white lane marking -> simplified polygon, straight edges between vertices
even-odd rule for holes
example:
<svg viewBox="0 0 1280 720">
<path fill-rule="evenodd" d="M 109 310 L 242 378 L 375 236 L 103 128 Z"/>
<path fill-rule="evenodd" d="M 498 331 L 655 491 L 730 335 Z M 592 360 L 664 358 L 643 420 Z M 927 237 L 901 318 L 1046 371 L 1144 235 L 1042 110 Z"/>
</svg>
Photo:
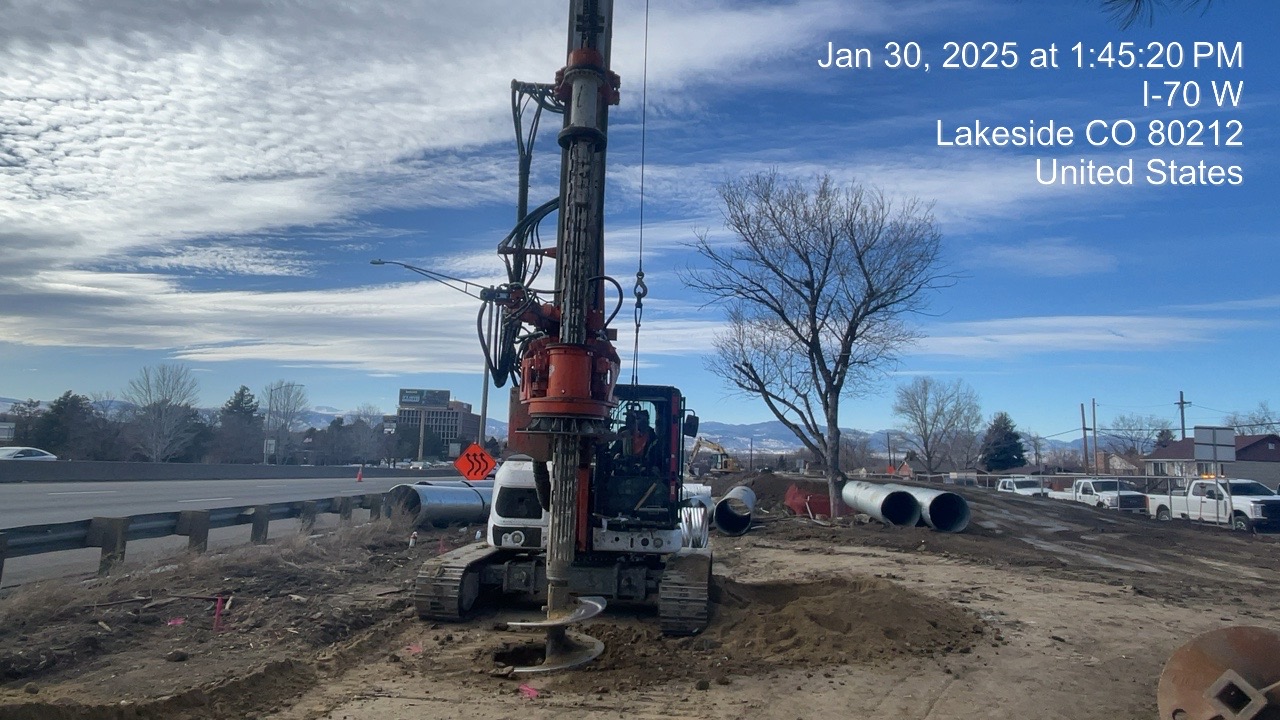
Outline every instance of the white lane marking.
<svg viewBox="0 0 1280 720">
<path fill-rule="evenodd" d="M 280 488 L 287 487 L 287 485 L 277 484 L 275 485 L 257 485 L 253 487 L 263 489 L 276 489 Z"/>
<path fill-rule="evenodd" d="M 51 492 L 47 494 L 51 496 L 70 495 L 79 495 L 102 494 L 111 494 L 119 491 L 111 490 L 109 491 L 73 491 Z"/>
<path fill-rule="evenodd" d="M 217 498 L 191 499 L 187 500 L 178 500 L 177 502 L 181 503 L 204 502 L 232 500 L 232 497 L 219 497 Z"/>
</svg>

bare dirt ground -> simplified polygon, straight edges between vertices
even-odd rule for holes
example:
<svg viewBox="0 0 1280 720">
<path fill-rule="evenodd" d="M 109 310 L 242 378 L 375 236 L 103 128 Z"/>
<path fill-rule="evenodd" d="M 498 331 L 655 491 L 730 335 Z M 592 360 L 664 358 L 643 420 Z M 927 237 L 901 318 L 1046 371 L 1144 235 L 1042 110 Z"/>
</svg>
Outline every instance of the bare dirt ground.
<svg viewBox="0 0 1280 720">
<path fill-rule="evenodd" d="M 696 638 L 662 638 L 644 609 L 613 610 L 582 628 L 607 644 L 605 654 L 584 671 L 516 679 L 500 672 L 537 637 L 504 629 L 504 622 L 536 611 L 487 608 L 473 621 L 457 625 L 432 625 L 414 619 L 405 591 L 421 559 L 469 540 L 473 530 L 423 533 L 417 548 L 405 548 L 404 530 L 384 524 L 171 563 L 168 567 L 93 584 L 31 586 L 0 601 L 0 718 L 268 718 L 275 720 L 618 718 L 1148 718 L 1155 715 L 1155 687 L 1162 665 L 1173 650 L 1202 631 L 1233 624 L 1272 625 L 1280 570 L 1277 538 L 1150 521 L 1063 503 L 966 489 L 975 523 L 960 536 L 842 521 L 829 526 L 785 515 L 780 500 L 792 478 L 741 476 L 757 489 L 759 525 L 742 538 L 715 537 L 715 600 L 712 626 Z M 235 598 L 214 628 L 218 596 Z"/>
</svg>

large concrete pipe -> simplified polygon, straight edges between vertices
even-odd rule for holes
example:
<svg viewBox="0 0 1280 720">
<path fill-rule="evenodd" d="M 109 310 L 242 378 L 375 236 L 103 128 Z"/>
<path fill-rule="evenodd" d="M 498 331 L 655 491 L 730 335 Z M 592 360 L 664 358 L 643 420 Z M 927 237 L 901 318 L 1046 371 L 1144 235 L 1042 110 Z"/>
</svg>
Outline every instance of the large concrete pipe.
<svg viewBox="0 0 1280 720">
<path fill-rule="evenodd" d="M 866 514 L 881 522 L 892 525 L 915 526 L 921 518 L 921 505 L 914 496 L 908 492 L 888 486 L 859 481 L 850 481 L 845 484 L 841 494 L 843 501 L 858 512 Z"/>
<path fill-rule="evenodd" d="M 735 536 L 745 534 L 750 527 L 756 498 L 752 489 L 744 485 L 733 487 L 716 503 L 712 512 L 713 522 L 717 530 L 727 535 Z"/>
<path fill-rule="evenodd" d="M 934 489 L 893 484 L 889 484 L 884 487 L 908 492 L 919 502 L 921 509 L 921 518 L 926 525 L 940 532 L 957 533 L 965 530 L 970 520 L 970 511 L 967 501 L 961 496 L 953 492 Z"/>
<path fill-rule="evenodd" d="M 415 527 L 442 527 L 452 524 L 482 524 L 488 521 L 493 492 L 491 483 L 488 487 L 477 487 L 466 485 L 452 485 L 405 484 L 392 487 L 388 492 L 388 500 L 392 508 L 409 514 Z"/>
</svg>

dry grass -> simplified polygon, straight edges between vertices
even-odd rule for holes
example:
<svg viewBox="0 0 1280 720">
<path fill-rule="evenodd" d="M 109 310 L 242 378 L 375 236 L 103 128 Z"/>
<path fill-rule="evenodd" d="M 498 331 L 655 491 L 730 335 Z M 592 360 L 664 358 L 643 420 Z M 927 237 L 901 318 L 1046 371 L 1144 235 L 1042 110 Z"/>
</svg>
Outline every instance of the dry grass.
<svg viewBox="0 0 1280 720">
<path fill-rule="evenodd" d="M 212 594 L 229 579 L 278 574 L 289 575 L 310 567 L 332 572 L 364 563 L 374 551 L 403 546 L 408 527 L 404 518 L 394 518 L 359 524 L 347 524 L 317 535 L 297 533 L 282 536 L 263 545 L 248 545 L 202 554 L 183 552 L 113 576 L 83 581 L 64 579 L 35 582 L 12 589 L 0 598 L 0 637 L 23 633 L 26 628 L 40 627 L 86 609 L 136 598 L 153 598 L 176 594 Z"/>
</svg>

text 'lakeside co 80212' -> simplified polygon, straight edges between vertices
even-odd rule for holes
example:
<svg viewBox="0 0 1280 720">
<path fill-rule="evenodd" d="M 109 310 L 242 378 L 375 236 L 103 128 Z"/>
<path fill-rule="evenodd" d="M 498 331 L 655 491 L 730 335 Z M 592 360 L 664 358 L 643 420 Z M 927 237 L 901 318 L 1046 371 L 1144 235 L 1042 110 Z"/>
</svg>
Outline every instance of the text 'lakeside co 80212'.
<svg viewBox="0 0 1280 720">
<path fill-rule="evenodd" d="M 1218 119 L 1207 121 L 1199 119 L 1154 119 L 1141 123 L 1122 118 L 1114 120 L 1093 119 L 1085 123 L 1081 132 L 1066 124 L 1053 120 L 1042 124 L 1030 119 L 1026 124 L 1002 125 L 984 123 L 980 118 L 961 125 L 949 125 L 940 119 L 935 121 L 937 146 L 959 148 L 1000 147 L 1072 147 L 1080 139 L 1095 148 L 1146 146 L 1154 148 L 1179 147 L 1207 147 L 1240 148 L 1244 146 L 1242 121 L 1237 119 Z"/>
</svg>

